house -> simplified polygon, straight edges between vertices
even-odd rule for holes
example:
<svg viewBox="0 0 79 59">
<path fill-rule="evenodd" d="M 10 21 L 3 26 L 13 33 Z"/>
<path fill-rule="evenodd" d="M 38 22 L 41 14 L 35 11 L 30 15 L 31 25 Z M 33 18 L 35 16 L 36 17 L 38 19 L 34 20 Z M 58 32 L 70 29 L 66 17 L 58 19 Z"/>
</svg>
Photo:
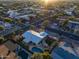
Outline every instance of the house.
<svg viewBox="0 0 79 59">
<path fill-rule="evenodd" d="M 76 32 L 79 31 L 79 22 L 75 21 L 69 21 L 69 25 L 68 23 L 70 29 L 73 29 L 75 33 Z"/>
<path fill-rule="evenodd" d="M 46 34 L 48 33 L 42 32 L 39 33 L 32 30 L 28 30 L 30 31 L 26 31 L 23 35 L 24 39 L 25 37 L 24 42 L 28 43 L 31 42 L 32 42 L 36 44 L 37 44 L 48 35 Z"/>
<path fill-rule="evenodd" d="M 75 9 L 77 6 L 73 6 L 71 9 L 71 7 L 68 9 L 64 10 L 64 11 L 66 14 L 71 16 L 75 14 L 73 13 Z"/>
<path fill-rule="evenodd" d="M 28 15 L 23 15 L 15 17 L 17 19 L 21 19 L 21 18 L 26 20 L 30 20 L 29 19 Z"/>
<path fill-rule="evenodd" d="M 52 52 L 52 55 L 53 59 L 79 59 L 79 55 L 78 54 L 79 50 L 77 51 L 73 48 L 67 43 L 65 42 L 61 42 L 59 46 L 60 47 L 55 48 Z"/>
<path fill-rule="evenodd" d="M 14 51 L 18 46 L 19 45 L 11 41 L 8 41 L 3 44 L 11 51 Z"/>
<path fill-rule="evenodd" d="M 14 18 L 18 16 L 19 14 L 19 12 L 18 14 L 16 10 L 9 10 L 7 13 L 10 18 Z"/>
<path fill-rule="evenodd" d="M 15 43 L 13 46 L 11 41 L 7 41 L 11 43 L 12 44 L 5 43 L 1 45 L 0 46 L 0 59 L 5 59 L 3 58 L 10 59 L 18 59 L 18 55 L 17 57 L 16 54 L 12 51 L 15 47 L 14 48 Z M 15 58 L 15 56 L 16 56 L 16 57 Z"/>
<path fill-rule="evenodd" d="M 49 34 L 56 37 L 61 37 L 61 36 L 65 38 L 68 38 L 63 40 L 68 40 L 69 42 L 73 41 L 75 43 L 79 43 L 79 36 L 74 34 L 74 33 L 67 32 L 57 29 L 51 27 L 47 27 L 45 31 Z"/>
</svg>

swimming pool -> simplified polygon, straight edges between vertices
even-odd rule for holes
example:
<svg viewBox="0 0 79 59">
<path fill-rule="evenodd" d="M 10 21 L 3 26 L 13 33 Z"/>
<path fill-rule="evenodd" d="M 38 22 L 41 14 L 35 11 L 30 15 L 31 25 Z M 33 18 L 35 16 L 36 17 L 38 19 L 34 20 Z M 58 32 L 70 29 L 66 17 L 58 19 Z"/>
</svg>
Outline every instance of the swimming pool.
<svg viewBox="0 0 79 59">
<path fill-rule="evenodd" d="M 34 46 L 31 50 L 32 52 L 36 52 L 39 53 L 43 52 L 42 49 L 35 47 Z"/>
</svg>

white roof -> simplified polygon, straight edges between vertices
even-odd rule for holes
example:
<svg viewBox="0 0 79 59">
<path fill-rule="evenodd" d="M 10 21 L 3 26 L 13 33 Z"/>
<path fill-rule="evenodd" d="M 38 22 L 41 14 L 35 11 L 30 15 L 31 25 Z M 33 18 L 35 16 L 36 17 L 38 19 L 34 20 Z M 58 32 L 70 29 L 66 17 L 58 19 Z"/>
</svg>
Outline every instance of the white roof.
<svg viewBox="0 0 79 59">
<path fill-rule="evenodd" d="M 75 24 L 79 24 L 79 22 L 75 21 L 68 21 Z"/>
<path fill-rule="evenodd" d="M 27 15 L 17 16 L 16 19 L 18 19 L 22 18 L 28 20 L 30 19 L 29 16 L 36 16 L 33 14 L 29 14 Z"/>
<path fill-rule="evenodd" d="M 43 38 L 47 35 L 42 35 L 44 32 L 39 33 L 31 30 L 26 32 L 29 32 L 34 35 L 41 38 Z"/>
<path fill-rule="evenodd" d="M 44 32 L 39 33 L 31 30 L 28 31 L 23 34 L 23 37 L 25 37 L 24 41 L 27 43 L 29 43 L 31 41 L 34 43 L 38 44 L 43 38 L 47 36 L 48 35 Z"/>
<path fill-rule="evenodd" d="M 29 19 L 28 15 L 24 15 L 16 17 L 18 19 L 22 18 L 25 19 L 29 20 Z"/>
</svg>

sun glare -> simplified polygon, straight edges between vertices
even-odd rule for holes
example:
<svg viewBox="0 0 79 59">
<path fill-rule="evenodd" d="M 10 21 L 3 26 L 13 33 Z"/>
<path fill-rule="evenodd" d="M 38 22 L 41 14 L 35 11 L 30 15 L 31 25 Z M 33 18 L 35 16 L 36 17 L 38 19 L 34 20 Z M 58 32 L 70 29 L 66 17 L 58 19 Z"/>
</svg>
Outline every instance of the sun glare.
<svg viewBox="0 0 79 59">
<path fill-rule="evenodd" d="M 53 3 L 58 0 L 41 0 L 47 5 L 51 3 Z"/>
<path fill-rule="evenodd" d="M 50 0 L 44 0 L 44 1 L 46 5 L 49 1 Z"/>
</svg>

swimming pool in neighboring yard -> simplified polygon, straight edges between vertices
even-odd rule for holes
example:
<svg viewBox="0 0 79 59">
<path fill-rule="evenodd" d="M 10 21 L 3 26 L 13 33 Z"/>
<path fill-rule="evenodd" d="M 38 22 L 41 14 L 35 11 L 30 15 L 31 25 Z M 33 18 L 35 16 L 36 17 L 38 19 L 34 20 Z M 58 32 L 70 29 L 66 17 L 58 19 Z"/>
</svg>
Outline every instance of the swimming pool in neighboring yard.
<svg viewBox="0 0 79 59">
<path fill-rule="evenodd" d="M 37 47 L 33 47 L 31 50 L 32 52 L 36 52 L 39 53 L 40 51 L 40 53 L 44 51 L 42 49 Z"/>
</svg>

